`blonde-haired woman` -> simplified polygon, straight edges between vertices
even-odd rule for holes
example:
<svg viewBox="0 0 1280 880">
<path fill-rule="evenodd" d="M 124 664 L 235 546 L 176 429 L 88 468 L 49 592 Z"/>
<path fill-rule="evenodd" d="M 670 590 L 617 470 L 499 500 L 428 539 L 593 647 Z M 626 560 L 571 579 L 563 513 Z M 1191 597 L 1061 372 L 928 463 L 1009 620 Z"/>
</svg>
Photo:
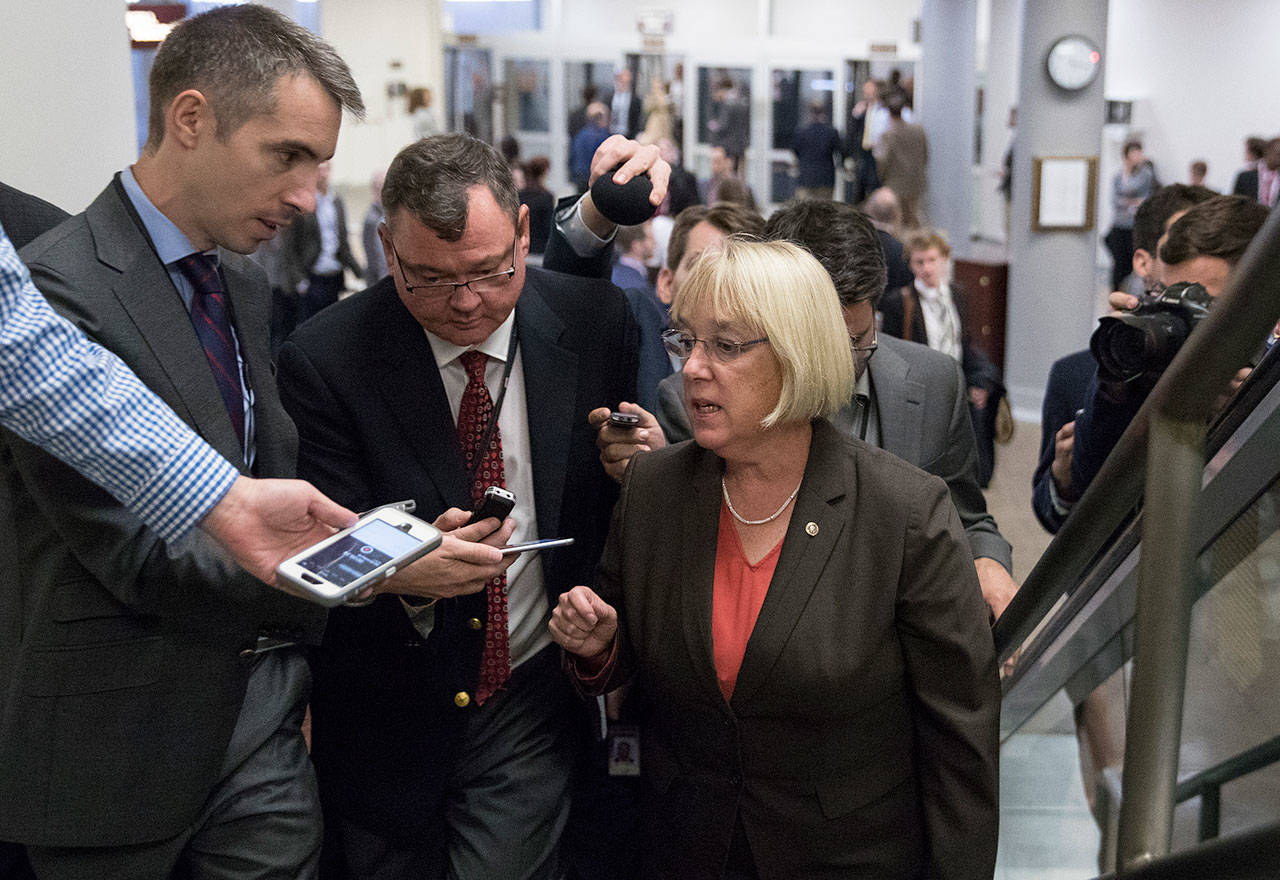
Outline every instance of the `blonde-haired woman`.
<svg viewBox="0 0 1280 880">
<path fill-rule="evenodd" d="M 550 631 L 571 657 L 570 667 L 583 693 L 600 694 L 631 680 L 641 687 L 649 705 L 642 746 L 651 875 L 671 877 L 886 877 L 990 878 L 996 853 L 999 686 L 986 613 L 961 525 L 942 482 L 861 441 L 841 436 L 825 419 L 852 395 L 855 368 L 833 285 L 820 263 L 794 244 L 729 239 L 721 250 L 704 253 L 674 300 L 668 349 L 684 359 L 684 396 L 695 440 L 631 459 L 595 591 L 582 585 L 560 597 Z"/>
</svg>

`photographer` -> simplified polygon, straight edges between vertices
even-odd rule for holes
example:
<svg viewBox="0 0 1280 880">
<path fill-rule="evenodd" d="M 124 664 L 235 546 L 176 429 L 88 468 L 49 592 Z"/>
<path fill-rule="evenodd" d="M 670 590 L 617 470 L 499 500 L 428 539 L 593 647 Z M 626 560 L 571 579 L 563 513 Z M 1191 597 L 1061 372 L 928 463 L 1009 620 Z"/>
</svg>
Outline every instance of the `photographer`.
<svg viewBox="0 0 1280 880">
<path fill-rule="evenodd" d="M 1230 273 L 1268 216 L 1268 210 L 1243 196 L 1217 196 L 1193 207 L 1170 227 L 1167 240 L 1160 246 L 1158 280 L 1164 288 L 1183 282 L 1201 285 L 1210 297 L 1216 297 L 1224 290 Z M 1126 381 L 1118 380 L 1100 369 L 1090 384 L 1082 414 L 1076 419 L 1074 451 L 1071 466 L 1071 484 L 1081 492 L 1088 486 L 1159 378 L 1158 372 L 1144 374 Z M 1112 306 L 1138 306 L 1137 298 L 1122 294 L 1112 294 Z M 1239 374 L 1232 385 L 1232 392 L 1243 379 Z"/>
<path fill-rule="evenodd" d="M 1040 459 L 1033 476 L 1032 507 L 1039 521 L 1048 532 L 1056 534 L 1081 492 L 1071 482 L 1071 463 L 1074 450 L 1075 415 L 1083 406 L 1096 366 L 1092 351 L 1087 348 L 1061 358 L 1052 365 L 1046 387 L 1042 413 Z M 1145 291 L 1159 286 L 1161 266 L 1158 256 L 1158 248 L 1169 227 L 1193 206 L 1214 197 L 1215 193 L 1203 187 L 1174 183 L 1160 188 L 1139 207 L 1135 215 L 1133 273 L 1141 279 Z M 1137 305 L 1137 297 L 1122 293 L 1113 295 L 1125 298 L 1115 307 L 1128 309 Z"/>
</svg>

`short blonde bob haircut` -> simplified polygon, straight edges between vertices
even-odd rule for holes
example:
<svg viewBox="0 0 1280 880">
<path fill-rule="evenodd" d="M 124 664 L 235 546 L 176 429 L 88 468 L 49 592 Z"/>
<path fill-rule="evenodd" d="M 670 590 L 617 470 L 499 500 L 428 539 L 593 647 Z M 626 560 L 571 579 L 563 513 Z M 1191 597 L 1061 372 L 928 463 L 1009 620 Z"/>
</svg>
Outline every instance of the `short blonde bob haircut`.
<svg viewBox="0 0 1280 880">
<path fill-rule="evenodd" d="M 697 314 L 716 323 L 738 325 L 752 337 L 767 337 L 782 370 L 782 388 L 775 408 L 762 420 L 762 427 L 828 416 L 850 401 L 856 377 L 848 336 L 833 283 L 819 261 L 798 245 L 782 241 L 765 242 L 742 236 L 730 236 L 720 247 L 704 250 L 671 304 L 672 326 L 683 327 Z"/>
</svg>

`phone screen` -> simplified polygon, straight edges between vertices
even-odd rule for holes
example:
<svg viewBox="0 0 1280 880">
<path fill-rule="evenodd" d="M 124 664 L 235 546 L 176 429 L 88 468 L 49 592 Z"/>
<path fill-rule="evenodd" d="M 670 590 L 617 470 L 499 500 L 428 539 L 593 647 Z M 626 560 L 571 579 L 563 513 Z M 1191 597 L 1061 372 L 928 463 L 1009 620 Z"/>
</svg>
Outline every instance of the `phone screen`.
<svg viewBox="0 0 1280 880">
<path fill-rule="evenodd" d="M 312 572 L 337 586 L 345 586 L 366 575 L 393 559 L 412 551 L 421 544 L 420 540 L 384 521 L 375 520 L 357 528 L 346 536 L 298 561 L 300 567 Z"/>
</svg>

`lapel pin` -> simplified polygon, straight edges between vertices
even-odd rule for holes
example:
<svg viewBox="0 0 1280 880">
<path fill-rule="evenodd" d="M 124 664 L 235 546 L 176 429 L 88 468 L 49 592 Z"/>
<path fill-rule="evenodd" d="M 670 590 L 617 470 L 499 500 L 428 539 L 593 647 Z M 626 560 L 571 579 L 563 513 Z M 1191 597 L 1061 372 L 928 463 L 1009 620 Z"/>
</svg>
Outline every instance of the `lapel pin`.
<svg viewBox="0 0 1280 880">
<path fill-rule="evenodd" d="M 817 523 L 810 521 L 805 527 L 806 533 L 810 536 L 816 536 L 819 532 L 819 527 Z"/>
</svg>

